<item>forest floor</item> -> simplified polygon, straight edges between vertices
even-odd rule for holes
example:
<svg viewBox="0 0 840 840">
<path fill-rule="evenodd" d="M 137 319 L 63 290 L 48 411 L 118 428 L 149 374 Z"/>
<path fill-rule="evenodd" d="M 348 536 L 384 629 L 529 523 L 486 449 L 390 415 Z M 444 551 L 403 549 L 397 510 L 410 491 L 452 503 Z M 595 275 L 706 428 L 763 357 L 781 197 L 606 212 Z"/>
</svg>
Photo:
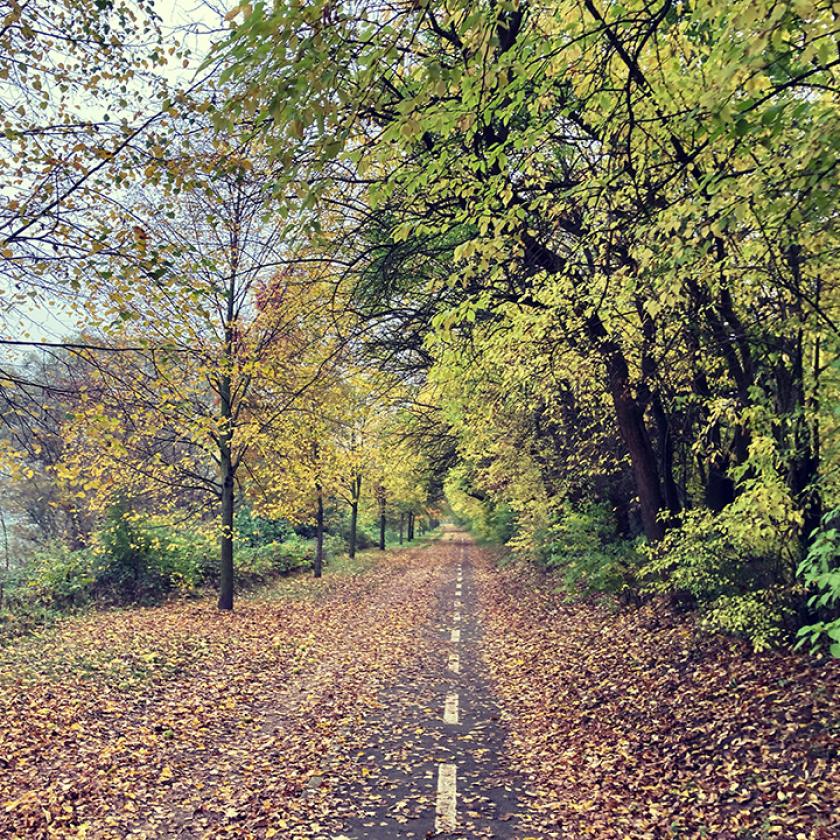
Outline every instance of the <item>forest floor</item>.
<svg viewBox="0 0 840 840">
<path fill-rule="evenodd" d="M 218 614 L 207 600 L 95 613 L 72 618 L 0 649 L 0 837 L 167 838 L 470 838 L 784 838 L 826 840 L 836 836 L 840 675 L 836 664 L 782 652 L 754 655 L 738 642 L 699 635 L 690 620 L 645 610 L 615 612 L 608 605 L 568 604 L 545 577 L 521 567 L 495 568 L 492 554 L 452 531 L 428 547 L 389 552 L 331 572 L 324 579 L 290 578 L 241 600 L 233 614 Z"/>
</svg>

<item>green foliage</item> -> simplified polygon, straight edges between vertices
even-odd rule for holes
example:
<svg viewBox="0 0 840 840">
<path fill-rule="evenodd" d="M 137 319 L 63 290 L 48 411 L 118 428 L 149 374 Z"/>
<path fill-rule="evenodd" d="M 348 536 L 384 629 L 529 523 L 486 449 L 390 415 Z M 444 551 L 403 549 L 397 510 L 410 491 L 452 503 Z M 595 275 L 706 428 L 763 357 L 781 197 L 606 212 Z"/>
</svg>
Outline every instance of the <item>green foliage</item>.
<svg viewBox="0 0 840 840">
<path fill-rule="evenodd" d="M 823 518 L 822 525 L 815 535 L 808 552 L 797 570 L 807 586 L 816 592 L 809 598 L 808 605 L 820 619 L 800 629 L 798 647 L 808 642 L 813 649 L 819 648 L 821 642 L 827 641 L 831 655 L 840 658 L 840 527 L 840 509 L 836 509 Z"/>
<path fill-rule="evenodd" d="M 108 514 L 89 547 L 72 550 L 60 544 L 53 544 L 38 552 L 5 581 L 5 611 L 0 619 L 0 628 L 4 635 L 14 635 L 46 622 L 56 613 L 94 603 L 110 604 L 155 603 L 172 594 L 189 594 L 206 585 L 218 583 L 218 542 L 211 528 L 175 526 L 155 519 L 140 520 L 115 507 Z M 236 586 L 245 588 L 263 583 L 276 576 L 312 566 L 316 542 L 296 535 L 286 524 L 267 521 L 269 527 L 244 517 L 245 522 L 256 524 L 253 530 L 245 530 L 244 544 L 238 544 L 236 550 Z M 324 555 L 328 558 L 343 552 L 343 541 L 339 535 L 326 534 Z M 267 534 L 284 535 L 285 539 L 260 542 Z"/>
<path fill-rule="evenodd" d="M 156 599 L 171 588 L 176 579 L 172 560 L 175 556 L 163 547 L 159 536 L 130 518 L 121 504 L 110 509 L 100 530 L 93 551 L 96 558 L 91 584 L 94 596 L 119 603 L 137 602 Z"/>
<path fill-rule="evenodd" d="M 314 561 L 316 548 L 314 538 L 307 538 L 291 533 L 285 540 L 272 542 L 257 546 L 237 546 L 235 571 L 237 586 L 242 587 L 257 585 L 279 575 L 285 575 L 300 569 L 310 569 Z M 326 561 L 343 554 L 345 547 L 344 538 L 339 534 L 324 533 L 324 556 Z"/>
<path fill-rule="evenodd" d="M 514 510 L 505 502 L 497 503 L 487 500 L 473 505 L 469 512 L 464 511 L 454 516 L 455 522 L 460 525 L 469 529 L 481 544 L 506 544 L 514 534 L 516 515 Z"/>
<path fill-rule="evenodd" d="M 537 559 L 544 567 L 561 572 L 564 589 L 574 592 L 619 594 L 635 587 L 635 572 L 641 560 L 634 541 L 618 539 L 611 513 L 606 505 L 589 504 L 579 509 L 566 506 L 548 527 L 537 536 Z"/>
<path fill-rule="evenodd" d="M 742 505 L 735 503 L 718 514 L 705 509 L 686 513 L 681 526 L 670 530 L 659 544 L 645 546 L 647 561 L 640 571 L 640 577 L 645 580 L 644 590 L 650 593 L 667 594 L 702 609 L 704 626 L 712 630 L 734 633 L 748 638 L 756 650 L 766 649 L 781 638 L 783 621 L 791 614 L 797 593 L 790 566 L 772 529 L 743 516 Z"/>
<path fill-rule="evenodd" d="M 469 529 L 481 543 L 506 544 L 515 533 L 516 511 L 505 501 L 484 493 L 478 494 L 472 488 L 473 481 L 467 466 L 462 464 L 452 470 L 446 479 L 444 491 L 456 524 Z"/>
<path fill-rule="evenodd" d="M 709 602 L 704 611 L 702 623 L 707 629 L 736 635 L 749 639 L 756 651 L 766 650 L 779 641 L 782 625 L 790 613 L 788 593 L 778 588 L 770 588 L 754 592 L 732 595 L 721 595 Z"/>
<path fill-rule="evenodd" d="M 26 566 L 21 568 L 14 579 L 10 580 L 7 602 L 11 607 L 21 606 L 50 609 L 63 609 L 83 604 L 90 599 L 93 588 L 103 564 L 102 559 L 89 549 L 71 550 L 60 544 L 52 544 L 37 552 Z"/>
<path fill-rule="evenodd" d="M 255 514 L 250 507 L 240 507 L 235 514 L 234 525 L 238 541 L 243 545 L 256 546 L 266 545 L 272 543 L 282 543 L 291 537 L 295 533 L 293 528 L 285 519 L 271 519 Z"/>
</svg>

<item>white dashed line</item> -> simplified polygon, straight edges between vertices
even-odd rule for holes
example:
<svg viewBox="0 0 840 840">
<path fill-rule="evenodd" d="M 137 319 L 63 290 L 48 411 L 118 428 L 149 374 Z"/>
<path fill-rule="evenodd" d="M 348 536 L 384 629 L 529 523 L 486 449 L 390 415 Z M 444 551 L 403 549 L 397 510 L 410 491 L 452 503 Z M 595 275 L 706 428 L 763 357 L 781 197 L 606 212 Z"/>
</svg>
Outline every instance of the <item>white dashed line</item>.
<svg viewBox="0 0 840 840">
<path fill-rule="evenodd" d="M 456 610 L 453 615 L 453 623 L 455 624 L 459 624 L 461 619 L 461 615 L 460 611 Z"/>
<path fill-rule="evenodd" d="M 458 653 L 453 653 L 449 655 L 448 666 L 449 670 L 455 673 L 460 673 L 460 658 Z"/>
<path fill-rule="evenodd" d="M 454 603 L 454 605 L 456 609 L 460 609 L 462 605 L 462 603 L 460 599 L 456 599 Z"/>
<path fill-rule="evenodd" d="M 438 769 L 438 779 L 435 826 L 436 833 L 453 832 L 456 828 L 456 804 L 457 798 L 456 775 L 456 766 L 452 764 L 439 764 Z"/>
<path fill-rule="evenodd" d="M 454 643 L 460 642 L 460 636 L 461 630 L 456 628 L 451 630 L 450 637 L 450 641 Z"/>
<path fill-rule="evenodd" d="M 451 724 L 458 724 L 459 720 L 459 697 L 457 693 L 451 693 L 446 696 L 443 717 L 444 723 Z"/>
</svg>

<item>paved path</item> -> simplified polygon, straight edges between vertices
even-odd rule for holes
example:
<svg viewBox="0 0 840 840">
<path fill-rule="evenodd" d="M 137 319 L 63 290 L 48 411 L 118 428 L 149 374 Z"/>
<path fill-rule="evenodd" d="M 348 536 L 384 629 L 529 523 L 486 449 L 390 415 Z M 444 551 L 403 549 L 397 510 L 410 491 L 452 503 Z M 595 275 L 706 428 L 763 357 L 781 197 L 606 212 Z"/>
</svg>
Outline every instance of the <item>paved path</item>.
<svg viewBox="0 0 840 840">
<path fill-rule="evenodd" d="M 342 792 L 346 820 L 343 833 L 334 836 L 354 840 L 365 838 L 522 838 L 517 829 L 517 809 L 521 799 L 521 782 L 505 760 L 505 734 L 491 690 L 484 678 L 480 657 L 481 631 L 477 618 L 472 553 L 477 551 L 462 532 L 451 530 L 443 537 L 452 546 L 442 569 L 432 626 L 417 629 L 417 658 L 407 665 L 400 682 L 382 692 L 380 707 L 372 711 L 364 726 L 371 746 L 364 751 L 363 778 Z"/>
</svg>

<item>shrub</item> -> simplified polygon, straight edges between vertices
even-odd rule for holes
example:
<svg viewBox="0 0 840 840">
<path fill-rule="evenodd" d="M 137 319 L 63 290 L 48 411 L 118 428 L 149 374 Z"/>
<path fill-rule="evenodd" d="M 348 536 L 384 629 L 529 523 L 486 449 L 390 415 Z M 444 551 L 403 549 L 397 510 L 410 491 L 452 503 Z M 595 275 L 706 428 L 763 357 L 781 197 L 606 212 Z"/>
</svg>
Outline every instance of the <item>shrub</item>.
<svg viewBox="0 0 840 840">
<path fill-rule="evenodd" d="M 634 542 L 618 539 L 612 515 L 606 506 L 592 503 L 577 509 L 567 506 L 554 516 L 552 522 L 536 535 L 536 555 L 538 562 L 546 568 L 560 572 L 564 588 L 570 591 L 619 594 L 635 588 L 635 571 L 641 559 Z"/>
<path fill-rule="evenodd" d="M 51 544 L 34 554 L 26 566 L 20 568 L 15 579 L 10 580 L 7 595 L 7 603 L 11 608 L 39 607 L 49 609 L 63 609 L 86 603 L 93 595 L 96 581 L 102 567 L 102 560 L 91 549 L 71 550 L 59 544 Z"/>
<path fill-rule="evenodd" d="M 235 567 L 236 583 L 240 586 L 254 585 L 276 576 L 311 566 L 314 559 L 314 542 L 293 535 L 284 542 L 275 542 L 260 546 L 242 546 L 237 548 Z"/>
<path fill-rule="evenodd" d="M 703 615 L 703 623 L 708 629 L 741 635 L 750 640 L 756 650 L 766 649 L 781 638 L 784 622 L 793 614 L 792 605 L 796 595 L 791 552 L 798 543 L 790 527 L 790 509 L 782 498 L 763 499 L 761 495 L 748 490 L 720 513 L 704 510 L 686 512 L 681 527 L 670 530 L 662 541 L 645 548 L 647 562 L 641 571 L 647 592 L 669 594 L 699 607 Z"/>
<path fill-rule="evenodd" d="M 160 541 L 152 534 L 150 529 L 133 521 L 122 506 L 116 506 L 109 511 L 102 526 L 97 535 L 92 549 L 98 560 L 93 583 L 97 596 L 120 603 L 135 602 L 159 597 L 170 588 L 171 580 L 161 559 L 168 554 L 160 550 Z"/>
<path fill-rule="evenodd" d="M 828 641 L 830 654 L 840 658 L 840 562 L 840 509 L 836 509 L 823 518 L 820 529 L 816 533 L 806 556 L 801 563 L 797 571 L 806 585 L 813 593 L 807 603 L 818 620 L 801 628 L 798 634 L 800 638 L 797 647 L 809 642 L 812 649 L 818 648 L 821 642 Z"/>
<path fill-rule="evenodd" d="M 254 514 L 250 508 L 241 507 L 236 513 L 234 526 L 237 538 L 243 545 L 254 547 L 284 542 L 295 534 L 294 529 L 285 519 L 270 519 Z"/>
<path fill-rule="evenodd" d="M 172 592 L 191 592 L 203 585 L 218 583 L 219 553 L 218 541 L 211 527 L 177 528 L 163 520 L 149 519 L 140 520 L 120 508 L 114 508 L 107 515 L 100 530 L 95 534 L 90 547 L 73 551 L 57 543 L 45 547 L 3 580 L 4 595 L 0 621 L 0 635 L 14 635 L 43 623 L 58 611 L 85 605 L 93 601 L 116 604 L 158 601 Z M 238 536 L 235 551 L 235 580 L 238 588 L 256 585 L 273 577 L 313 566 L 316 542 L 299 536 L 289 528 L 272 523 L 285 539 L 263 542 L 251 532 Z M 340 534 L 324 534 L 325 560 L 344 552 L 344 542 Z"/>
</svg>

